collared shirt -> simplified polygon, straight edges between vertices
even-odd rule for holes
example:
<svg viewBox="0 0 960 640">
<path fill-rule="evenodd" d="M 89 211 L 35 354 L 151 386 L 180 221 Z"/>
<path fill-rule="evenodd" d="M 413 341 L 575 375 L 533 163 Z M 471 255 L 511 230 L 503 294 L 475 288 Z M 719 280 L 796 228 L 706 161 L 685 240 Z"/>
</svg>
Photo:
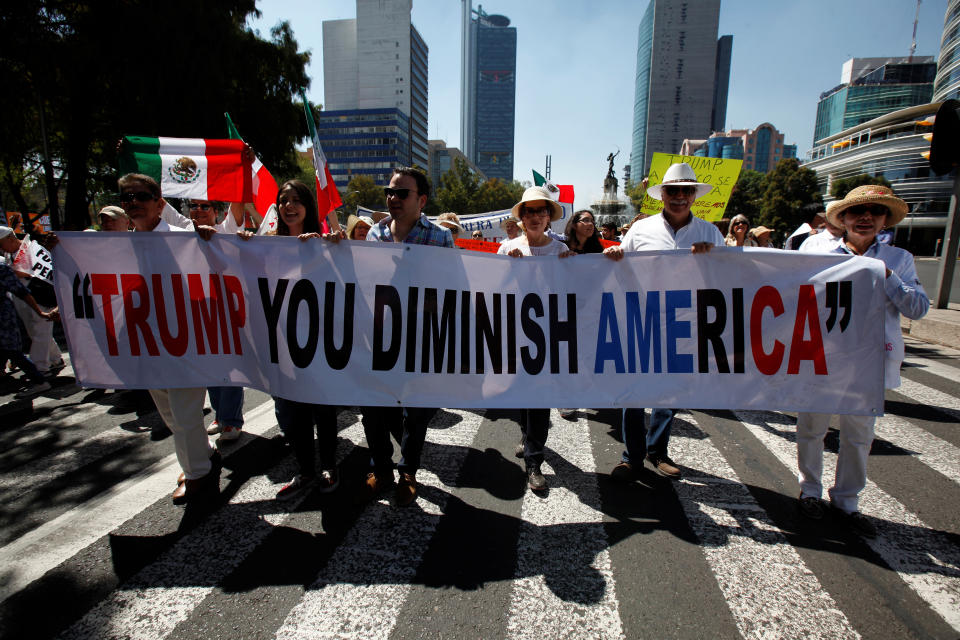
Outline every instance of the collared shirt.
<svg viewBox="0 0 960 640">
<path fill-rule="evenodd" d="M 507 255 L 513 248 L 518 248 L 524 256 L 538 256 L 559 255 L 568 251 L 568 247 L 564 243 L 552 238 L 550 243 L 546 245 L 537 247 L 530 247 L 522 236 L 518 238 L 501 243 L 497 253 L 501 255 Z"/>
<path fill-rule="evenodd" d="M 438 246 L 452 248 L 454 244 L 452 235 L 448 229 L 431 223 L 425 214 L 421 212 L 420 216 L 404 240 L 403 243 Z M 394 240 L 390 225 L 393 216 L 387 216 L 371 228 L 366 237 L 366 241 L 393 242 Z"/>
<path fill-rule="evenodd" d="M 908 318 L 915 319 L 923 317 L 929 309 L 930 301 L 922 285 L 918 279 L 912 254 L 900 248 L 881 244 L 876 241 L 861 255 L 881 260 L 892 273 L 884 279 L 884 288 L 887 298 L 885 309 L 885 387 L 891 389 L 900 386 L 900 366 L 904 358 L 904 345 L 899 317 L 901 313 Z M 841 241 L 833 248 L 833 253 L 855 254 Z"/>
<path fill-rule="evenodd" d="M 798 250 L 801 252 L 832 252 L 842 241 L 842 237 L 837 237 L 825 229 L 808 237 L 803 241 Z"/>
<path fill-rule="evenodd" d="M 675 232 L 661 213 L 633 223 L 623 238 L 620 246 L 625 251 L 640 251 L 682 249 L 689 249 L 696 243 L 704 242 L 711 243 L 716 246 L 724 246 L 724 238 L 716 226 L 697 217 L 692 215 L 689 222 Z"/>
</svg>

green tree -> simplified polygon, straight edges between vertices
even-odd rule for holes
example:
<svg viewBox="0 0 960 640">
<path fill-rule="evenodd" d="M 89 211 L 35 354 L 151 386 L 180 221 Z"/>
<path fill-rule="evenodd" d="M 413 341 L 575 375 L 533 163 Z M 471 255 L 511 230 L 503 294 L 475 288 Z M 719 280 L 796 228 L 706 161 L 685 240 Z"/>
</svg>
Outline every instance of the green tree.
<svg viewBox="0 0 960 640">
<path fill-rule="evenodd" d="M 801 167 L 798 160 L 794 158 L 787 158 L 781 160 L 774 169 L 765 178 L 766 187 L 762 196 L 760 211 L 756 221 L 752 221 L 753 226 L 764 225 L 783 236 L 803 222 L 801 209 L 805 204 L 822 201 L 814 171 Z"/>
<path fill-rule="evenodd" d="M 521 183 L 514 181 L 507 182 L 494 178 L 482 182 L 474 199 L 472 213 L 478 213 L 508 209 L 521 199 L 524 188 Z"/>
<path fill-rule="evenodd" d="M 0 125 L 0 164 L 25 169 L 40 162 L 45 141 L 52 160 L 44 169 L 46 174 L 66 183 L 64 227 L 81 229 L 89 223 L 88 205 L 95 192 L 115 191 L 115 141 L 128 134 L 200 138 L 227 137 L 223 113 L 228 110 L 241 133 L 277 178 L 297 173 L 294 145 L 307 135 L 302 106 L 295 97 L 298 87 L 310 85 L 305 69 L 310 53 L 300 52 L 288 24 L 278 24 L 266 39 L 246 27 L 247 17 L 257 14 L 254 0 L 225 0 L 216 4 L 178 0 L 160 3 L 143 0 L 109 0 L 81 2 L 62 0 L 29 0 L 24 3 L 4 3 L 0 11 L 0 37 L 5 44 L 0 79 L 9 93 L 4 112 L 16 116 Z M 15 180 L 4 180 L 5 199 L 17 199 Z M 40 134 L 40 114 L 45 115 L 46 141 Z M 57 183 L 48 200 L 59 199 Z"/>
<path fill-rule="evenodd" d="M 480 182 L 477 176 L 462 158 L 456 157 L 451 169 L 441 176 L 439 187 L 436 191 L 436 201 L 437 209 L 441 212 L 451 211 L 460 215 L 477 213 L 475 199 L 480 188 Z"/>
<path fill-rule="evenodd" d="M 853 189 L 859 186 L 866 185 L 882 185 L 890 188 L 891 184 L 884 176 L 874 176 L 864 173 L 858 175 L 833 181 L 830 190 L 830 194 L 833 199 L 842 199 Z"/>
<path fill-rule="evenodd" d="M 744 214 L 754 225 L 759 224 L 758 220 L 766 187 L 766 174 L 753 170 L 744 170 L 740 175 L 732 191 L 726 210 L 725 217 L 730 218 L 738 214 Z"/>
<path fill-rule="evenodd" d="M 378 211 L 386 211 L 386 203 L 383 188 L 377 185 L 371 176 L 357 175 L 350 179 L 343 197 L 345 214 L 356 214 L 358 205 Z"/>
<path fill-rule="evenodd" d="M 646 190 L 643 185 L 642 181 L 638 182 L 628 181 L 625 186 L 624 192 L 631 202 L 635 210 L 639 212 L 642 205 Z"/>
</svg>

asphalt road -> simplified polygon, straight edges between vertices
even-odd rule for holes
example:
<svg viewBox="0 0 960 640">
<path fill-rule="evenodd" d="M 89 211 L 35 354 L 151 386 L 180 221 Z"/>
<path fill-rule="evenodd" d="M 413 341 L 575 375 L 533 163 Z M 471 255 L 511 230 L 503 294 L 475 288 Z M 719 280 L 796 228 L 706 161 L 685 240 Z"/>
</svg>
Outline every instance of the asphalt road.
<svg viewBox="0 0 960 640">
<path fill-rule="evenodd" d="M 512 638 L 958 638 L 960 632 L 960 352 L 909 341 L 903 387 L 887 395 L 886 416 L 879 420 L 861 507 L 879 528 L 879 538 L 867 542 L 830 520 L 812 523 L 796 513 L 795 416 L 777 412 L 683 411 L 677 416 L 670 451 L 685 479 L 675 483 L 650 474 L 631 485 L 615 484 L 606 475 L 620 458 L 616 412 L 583 409 L 570 421 L 553 412 L 545 473 L 550 489 L 541 497 L 527 491 L 521 462 L 512 456 L 519 434 L 516 411 L 444 409 L 432 422 L 420 472 L 421 496 L 413 506 L 398 509 L 388 499 L 360 506 L 352 498 L 367 469 L 365 443 L 356 408 L 339 414 L 340 489 L 277 502 L 273 494 L 294 474 L 294 462 L 278 431 L 268 395 L 247 390 L 245 436 L 221 448 L 226 460 L 218 502 L 179 508 L 169 500 L 178 472 L 171 439 L 151 441 L 151 428 L 160 422 L 148 399 L 131 392 L 81 390 L 66 369 L 52 391 L 30 402 L 12 400 L 13 381 L 0 381 L 0 630 L 2 638 Z M 838 437 L 830 431 L 824 476 L 832 477 Z"/>
</svg>

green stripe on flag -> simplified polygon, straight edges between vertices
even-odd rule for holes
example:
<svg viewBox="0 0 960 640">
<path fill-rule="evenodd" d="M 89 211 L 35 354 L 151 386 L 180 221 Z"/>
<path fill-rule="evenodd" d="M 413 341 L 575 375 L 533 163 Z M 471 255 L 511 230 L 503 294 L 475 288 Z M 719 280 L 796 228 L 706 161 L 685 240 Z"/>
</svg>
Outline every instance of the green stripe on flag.
<svg viewBox="0 0 960 640">
<path fill-rule="evenodd" d="M 242 139 L 230 116 L 228 112 L 224 113 L 226 119 L 229 139 Z"/>
<path fill-rule="evenodd" d="M 539 186 L 543 185 L 546 181 L 544 177 L 535 170 L 532 170 L 534 181 L 535 186 Z"/>
<path fill-rule="evenodd" d="M 152 177 L 159 183 L 161 182 L 162 162 L 159 154 L 160 144 L 158 138 L 134 136 L 125 136 L 119 158 L 119 173 L 123 175 L 130 173 L 141 173 Z"/>
</svg>

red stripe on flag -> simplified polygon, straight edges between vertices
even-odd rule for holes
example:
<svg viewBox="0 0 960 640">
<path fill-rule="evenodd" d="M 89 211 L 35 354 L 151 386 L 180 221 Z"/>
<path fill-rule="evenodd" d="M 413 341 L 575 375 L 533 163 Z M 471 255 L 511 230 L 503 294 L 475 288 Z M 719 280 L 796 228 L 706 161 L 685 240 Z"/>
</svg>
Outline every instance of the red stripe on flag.
<svg viewBox="0 0 960 640">
<path fill-rule="evenodd" d="M 328 168 L 325 164 L 324 169 L 326 178 L 327 186 L 326 190 L 321 189 L 320 184 L 319 177 L 317 177 L 317 187 L 318 213 L 322 223 L 326 219 L 326 215 L 331 211 L 343 205 L 341 198 Z"/>
<path fill-rule="evenodd" d="M 560 202 L 574 204 L 574 189 L 573 185 L 557 185 L 559 192 L 558 200 Z"/>
<path fill-rule="evenodd" d="M 271 204 L 275 204 L 278 193 L 278 186 L 275 180 L 265 166 L 261 165 L 260 170 L 256 173 L 254 181 L 253 198 L 254 206 L 260 215 L 265 215 Z"/>
<path fill-rule="evenodd" d="M 242 140 L 222 139 L 207 139 L 205 143 L 205 154 L 207 161 L 207 199 L 229 202 L 248 202 L 253 201 L 251 163 L 245 156 L 245 144 Z"/>
</svg>

